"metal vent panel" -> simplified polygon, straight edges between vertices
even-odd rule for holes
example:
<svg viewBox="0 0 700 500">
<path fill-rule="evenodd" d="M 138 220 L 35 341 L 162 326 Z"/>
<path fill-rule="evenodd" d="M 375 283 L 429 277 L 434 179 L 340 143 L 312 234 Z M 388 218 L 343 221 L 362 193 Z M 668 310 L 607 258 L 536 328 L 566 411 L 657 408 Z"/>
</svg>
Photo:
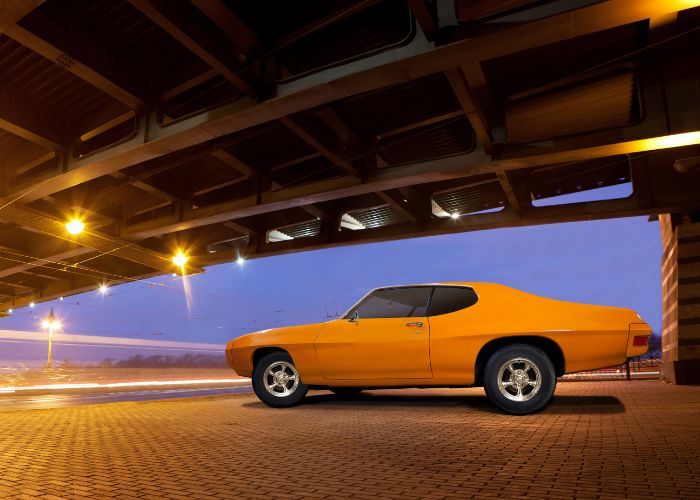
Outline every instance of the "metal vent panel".
<svg viewBox="0 0 700 500">
<path fill-rule="evenodd" d="M 385 0 L 365 10 L 312 33 L 291 43 L 281 51 L 279 57 L 292 76 L 296 76 L 351 60 L 404 44 L 409 42 L 413 35 L 413 25 L 409 7 L 403 0 Z"/>
<path fill-rule="evenodd" d="M 377 228 L 406 222 L 399 212 L 389 205 L 382 205 L 376 207 L 348 212 L 348 215 L 354 219 L 367 229 Z"/>
<path fill-rule="evenodd" d="M 542 199 L 609 186 L 631 182 L 631 174 L 627 157 L 623 156 L 616 156 L 583 163 L 578 162 L 536 169 L 531 172 L 528 177 L 528 185 L 533 199 Z"/>
<path fill-rule="evenodd" d="M 630 70 L 615 76 L 565 89 L 522 99 L 506 106 L 505 116 L 509 142 L 524 143 L 541 141 L 567 135 L 630 125 L 636 119 L 635 86 L 634 75 Z"/>
<path fill-rule="evenodd" d="M 250 237 L 246 235 L 217 242 L 211 243 L 207 245 L 207 253 L 214 253 L 224 251 L 238 250 L 242 248 L 248 247 L 250 243 Z"/>
<path fill-rule="evenodd" d="M 277 228 L 268 231 L 266 240 L 268 243 L 316 236 L 321 232 L 321 222 L 318 218 L 306 221 Z"/>
<path fill-rule="evenodd" d="M 466 153 L 472 151 L 476 144 L 474 133 L 466 117 L 463 117 L 434 124 L 404 133 L 390 139 L 380 144 L 381 150 L 392 162 L 401 163 Z"/>
<path fill-rule="evenodd" d="M 502 207 L 506 205 L 506 197 L 498 182 L 494 181 L 477 185 L 472 185 L 444 192 L 436 193 L 431 197 L 444 211 L 450 214 L 455 214 L 462 215 Z"/>
<path fill-rule="evenodd" d="M 243 96 L 242 92 L 222 77 L 218 76 L 176 96 L 165 102 L 160 102 L 157 111 L 159 119 L 164 123 L 183 118 L 187 116 L 212 107 L 217 106 L 239 99 Z"/>
<path fill-rule="evenodd" d="M 445 76 L 441 73 L 426 76 L 409 82 L 354 96 L 335 103 L 334 108 L 349 126 L 368 141 L 374 141 L 376 136 L 412 124 L 438 116 L 459 111 L 461 107 Z"/>
</svg>

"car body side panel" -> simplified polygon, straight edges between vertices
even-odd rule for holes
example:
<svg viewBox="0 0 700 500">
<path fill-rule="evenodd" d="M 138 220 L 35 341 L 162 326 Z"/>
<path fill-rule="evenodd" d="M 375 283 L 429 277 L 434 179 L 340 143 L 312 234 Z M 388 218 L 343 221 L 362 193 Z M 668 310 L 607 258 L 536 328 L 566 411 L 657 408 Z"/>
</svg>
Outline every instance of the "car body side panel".
<svg viewBox="0 0 700 500">
<path fill-rule="evenodd" d="M 430 356 L 429 327 L 426 317 L 405 317 L 403 318 L 392 318 L 360 319 L 354 323 L 344 320 L 333 321 L 324 325 L 315 341 L 316 354 L 320 370 L 324 378 L 332 381 L 345 380 L 383 380 L 389 378 L 414 379 L 432 379 Z"/>
<path fill-rule="evenodd" d="M 324 324 L 319 323 L 315 324 L 304 325 L 267 330 L 242 336 L 228 343 L 226 351 L 229 364 L 239 375 L 248 377 L 252 376 L 253 368 L 253 357 L 256 350 L 262 348 L 276 348 L 286 350 L 291 356 L 305 383 L 309 380 L 318 380 L 320 376 L 314 349 L 314 340 Z"/>
<path fill-rule="evenodd" d="M 476 358 L 479 352 L 488 342 L 503 337 L 534 336 L 547 338 L 557 343 L 563 352 L 566 373 L 598 368 L 624 362 L 630 321 L 640 321 L 634 311 L 619 308 L 581 304 L 548 299 L 500 285 L 486 283 L 474 284 L 479 300 L 475 305 L 454 313 L 430 317 L 431 335 L 431 361 L 436 382 L 456 384 L 460 382 L 470 384 L 474 382 L 474 371 Z"/>
</svg>

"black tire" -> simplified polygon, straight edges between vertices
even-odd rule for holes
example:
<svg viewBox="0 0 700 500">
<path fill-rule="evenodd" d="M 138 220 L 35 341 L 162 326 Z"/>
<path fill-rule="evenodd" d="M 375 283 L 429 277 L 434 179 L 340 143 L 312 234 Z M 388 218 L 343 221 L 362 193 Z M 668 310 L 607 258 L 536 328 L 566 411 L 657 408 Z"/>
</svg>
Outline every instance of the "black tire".
<svg viewBox="0 0 700 500">
<path fill-rule="evenodd" d="M 364 390 L 360 387 L 329 387 L 328 389 L 335 394 L 340 397 L 344 397 L 344 398 L 357 396 L 359 394 Z"/>
<path fill-rule="evenodd" d="M 556 385 L 556 375 L 552 362 L 542 350 L 536 347 L 524 344 L 513 344 L 500 349 L 491 356 L 486 364 L 484 371 L 484 387 L 487 397 L 495 406 L 508 413 L 516 415 L 524 415 L 536 412 L 543 408 L 551 401 Z M 502 391 L 499 386 L 503 387 Z"/>
<path fill-rule="evenodd" d="M 290 355 L 284 352 L 273 352 L 262 357 L 255 365 L 252 380 L 253 389 L 258 398 L 268 406 L 278 408 L 290 407 L 299 403 L 305 396 L 308 390 L 308 386 L 302 383 L 299 373 L 297 372 Z M 288 380 L 283 383 L 284 378 L 276 379 L 274 374 L 283 371 Z M 275 385 L 274 389 L 268 390 L 270 385 Z M 292 380 L 292 375 L 297 378 Z M 283 395 L 288 390 L 289 394 Z M 269 367 L 273 370 L 268 372 Z"/>
</svg>

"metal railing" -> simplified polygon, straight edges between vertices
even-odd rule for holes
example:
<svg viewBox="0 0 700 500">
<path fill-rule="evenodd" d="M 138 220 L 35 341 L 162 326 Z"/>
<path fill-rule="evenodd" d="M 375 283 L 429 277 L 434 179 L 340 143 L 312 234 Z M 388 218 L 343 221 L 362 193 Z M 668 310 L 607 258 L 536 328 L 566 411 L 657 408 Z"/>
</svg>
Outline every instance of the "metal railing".
<svg viewBox="0 0 700 500">
<path fill-rule="evenodd" d="M 584 380 L 608 380 L 659 379 L 661 370 L 661 348 L 652 348 L 645 354 L 641 356 L 629 359 L 626 363 L 619 365 L 592 371 L 579 372 L 565 375 L 559 379 L 567 381 Z"/>
</svg>

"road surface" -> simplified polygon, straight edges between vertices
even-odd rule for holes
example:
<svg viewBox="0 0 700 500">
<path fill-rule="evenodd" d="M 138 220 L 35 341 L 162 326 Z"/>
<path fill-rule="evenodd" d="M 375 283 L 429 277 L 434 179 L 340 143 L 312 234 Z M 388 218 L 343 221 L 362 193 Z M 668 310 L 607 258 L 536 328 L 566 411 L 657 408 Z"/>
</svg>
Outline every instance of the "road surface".
<svg viewBox="0 0 700 500">
<path fill-rule="evenodd" d="M 213 387 L 209 388 L 195 387 L 191 388 L 159 389 L 131 391 L 122 391 L 108 392 L 91 390 L 71 393 L 62 393 L 34 395 L 0 395 L 0 411 L 15 410 L 44 409 L 67 407 L 81 405 L 133 401 L 141 401 L 196 397 L 201 396 L 225 395 L 252 392 L 250 385 L 240 387 Z"/>
</svg>

